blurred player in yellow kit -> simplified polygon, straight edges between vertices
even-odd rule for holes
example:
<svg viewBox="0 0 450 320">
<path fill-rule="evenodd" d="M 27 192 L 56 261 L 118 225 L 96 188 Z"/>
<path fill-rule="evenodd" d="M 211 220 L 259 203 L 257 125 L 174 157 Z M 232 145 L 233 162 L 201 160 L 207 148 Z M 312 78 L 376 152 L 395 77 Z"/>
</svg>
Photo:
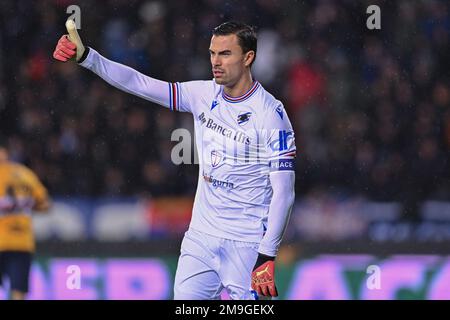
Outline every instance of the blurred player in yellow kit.
<svg viewBox="0 0 450 320">
<path fill-rule="evenodd" d="M 8 151 L 4 145 L 0 144 L 0 286 L 7 277 L 10 284 L 10 298 L 14 300 L 20 300 L 25 299 L 28 288 L 30 268 L 35 247 L 31 215 L 33 211 L 47 211 L 50 206 L 50 201 L 46 189 L 32 171 L 23 165 L 9 161 L 8 156 Z"/>
</svg>

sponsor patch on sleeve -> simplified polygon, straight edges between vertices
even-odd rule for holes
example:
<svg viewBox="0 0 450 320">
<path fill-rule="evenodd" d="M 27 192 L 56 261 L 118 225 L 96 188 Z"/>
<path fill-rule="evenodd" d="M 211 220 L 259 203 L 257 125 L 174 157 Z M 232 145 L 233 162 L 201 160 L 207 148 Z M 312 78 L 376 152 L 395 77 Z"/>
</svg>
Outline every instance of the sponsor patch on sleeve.
<svg viewBox="0 0 450 320">
<path fill-rule="evenodd" d="M 295 171 L 295 159 L 278 159 L 270 161 L 270 170 L 271 172 L 276 171 Z"/>
</svg>

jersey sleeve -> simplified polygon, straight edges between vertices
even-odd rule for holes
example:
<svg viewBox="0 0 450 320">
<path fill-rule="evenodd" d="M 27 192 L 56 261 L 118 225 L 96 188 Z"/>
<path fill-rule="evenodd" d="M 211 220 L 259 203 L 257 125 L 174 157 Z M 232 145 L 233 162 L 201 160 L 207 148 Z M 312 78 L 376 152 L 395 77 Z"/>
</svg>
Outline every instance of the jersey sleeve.
<svg viewBox="0 0 450 320">
<path fill-rule="evenodd" d="M 268 111 L 264 121 L 264 138 L 265 148 L 268 156 L 270 172 L 285 171 L 295 171 L 295 167 L 296 149 L 294 132 L 291 124 L 282 104 L 280 103 L 277 107 Z"/>
<path fill-rule="evenodd" d="M 201 104 L 201 102 L 197 100 L 203 100 L 205 96 L 213 90 L 211 81 L 195 80 L 197 81 L 180 82 L 172 83 L 168 83 L 169 87 L 169 106 L 170 110 L 175 111 L 195 113 L 195 107 Z"/>
<path fill-rule="evenodd" d="M 205 81 L 175 82 L 168 82 L 152 78 L 137 71 L 127 66 L 110 60 L 104 57 L 92 48 L 87 48 L 88 52 L 84 60 L 80 61 L 80 65 L 96 74 L 111 85 L 123 91 L 134 95 L 168 108 L 173 111 L 192 112 L 195 92 L 201 92 Z"/>
</svg>

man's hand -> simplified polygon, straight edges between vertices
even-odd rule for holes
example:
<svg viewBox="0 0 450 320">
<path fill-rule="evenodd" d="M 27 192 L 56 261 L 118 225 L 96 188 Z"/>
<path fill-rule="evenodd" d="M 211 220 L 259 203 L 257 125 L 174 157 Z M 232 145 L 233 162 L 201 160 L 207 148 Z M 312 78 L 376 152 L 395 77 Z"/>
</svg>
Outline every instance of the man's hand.
<svg viewBox="0 0 450 320">
<path fill-rule="evenodd" d="M 275 257 L 270 257 L 259 253 L 254 269 L 252 273 L 252 289 L 256 291 L 259 295 L 276 297 L 278 294 L 275 283 L 274 266 L 274 261 Z"/>
<path fill-rule="evenodd" d="M 73 58 L 75 60 L 78 62 L 84 60 L 89 50 L 85 48 L 78 33 L 76 25 L 74 21 L 70 19 L 68 19 L 65 24 L 68 34 L 62 36 L 59 40 L 53 55 L 54 58 L 60 61 L 65 62 Z"/>
<path fill-rule="evenodd" d="M 67 35 L 63 35 L 59 40 L 53 54 L 53 57 L 58 60 L 64 62 L 76 57 L 77 52 L 76 51 L 76 45 L 68 39 Z"/>
</svg>

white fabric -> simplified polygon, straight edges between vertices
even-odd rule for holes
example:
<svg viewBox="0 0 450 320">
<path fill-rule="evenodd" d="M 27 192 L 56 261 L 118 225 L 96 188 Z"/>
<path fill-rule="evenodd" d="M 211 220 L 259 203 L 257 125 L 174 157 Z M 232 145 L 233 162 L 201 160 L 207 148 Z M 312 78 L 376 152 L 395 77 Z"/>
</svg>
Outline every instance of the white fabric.
<svg viewBox="0 0 450 320">
<path fill-rule="evenodd" d="M 269 210 L 267 229 L 261 242 L 258 251 L 263 254 L 274 257 L 276 256 L 291 213 L 295 198 L 295 173 L 292 171 L 279 171 L 270 173 L 270 178 L 273 194 Z"/>
<path fill-rule="evenodd" d="M 215 237 L 199 231 L 190 228 L 185 234 L 181 247 L 181 254 L 179 258 L 175 279 L 174 292 L 174 300 L 216 300 L 220 299 L 220 294 L 225 287 L 231 299 L 236 300 L 253 300 L 254 298 L 251 292 L 251 273 L 257 258 L 257 252 L 258 244 L 254 243 L 231 240 Z"/>
<path fill-rule="evenodd" d="M 271 255 L 277 251 L 289 214 L 293 192 L 293 176 L 280 185 L 279 191 L 272 199 L 272 180 L 268 173 L 282 171 L 293 172 L 296 147 L 293 130 L 282 104 L 256 82 L 248 92 L 239 98 L 226 97 L 222 87 L 213 81 L 195 81 L 180 83 L 169 83 L 148 77 L 130 68 L 104 58 L 91 48 L 88 55 L 81 65 L 97 74 L 115 87 L 177 111 L 189 112 L 193 114 L 197 147 L 200 162 L 198 184 L 190 227 L 208 234 L 225 239 L 253 242 L 260 242 L 267 227 L 267 235 L 261 244 L 261 250 Z M 275 173 L 284 177 L 286 173 Z"/>
<path fill-rule="evenodd" d="M 100 55 L 98 52 L 91 48 L 89 48 L 89 53 L 85 60 L 80 65 L 92 71 L 114 87 L 142 98 L 162 105 L 168 108 L 169 104 L 169 98 L 168 83 L 144 75 L 129 67 L 112 61 Z"/>
</svg>

